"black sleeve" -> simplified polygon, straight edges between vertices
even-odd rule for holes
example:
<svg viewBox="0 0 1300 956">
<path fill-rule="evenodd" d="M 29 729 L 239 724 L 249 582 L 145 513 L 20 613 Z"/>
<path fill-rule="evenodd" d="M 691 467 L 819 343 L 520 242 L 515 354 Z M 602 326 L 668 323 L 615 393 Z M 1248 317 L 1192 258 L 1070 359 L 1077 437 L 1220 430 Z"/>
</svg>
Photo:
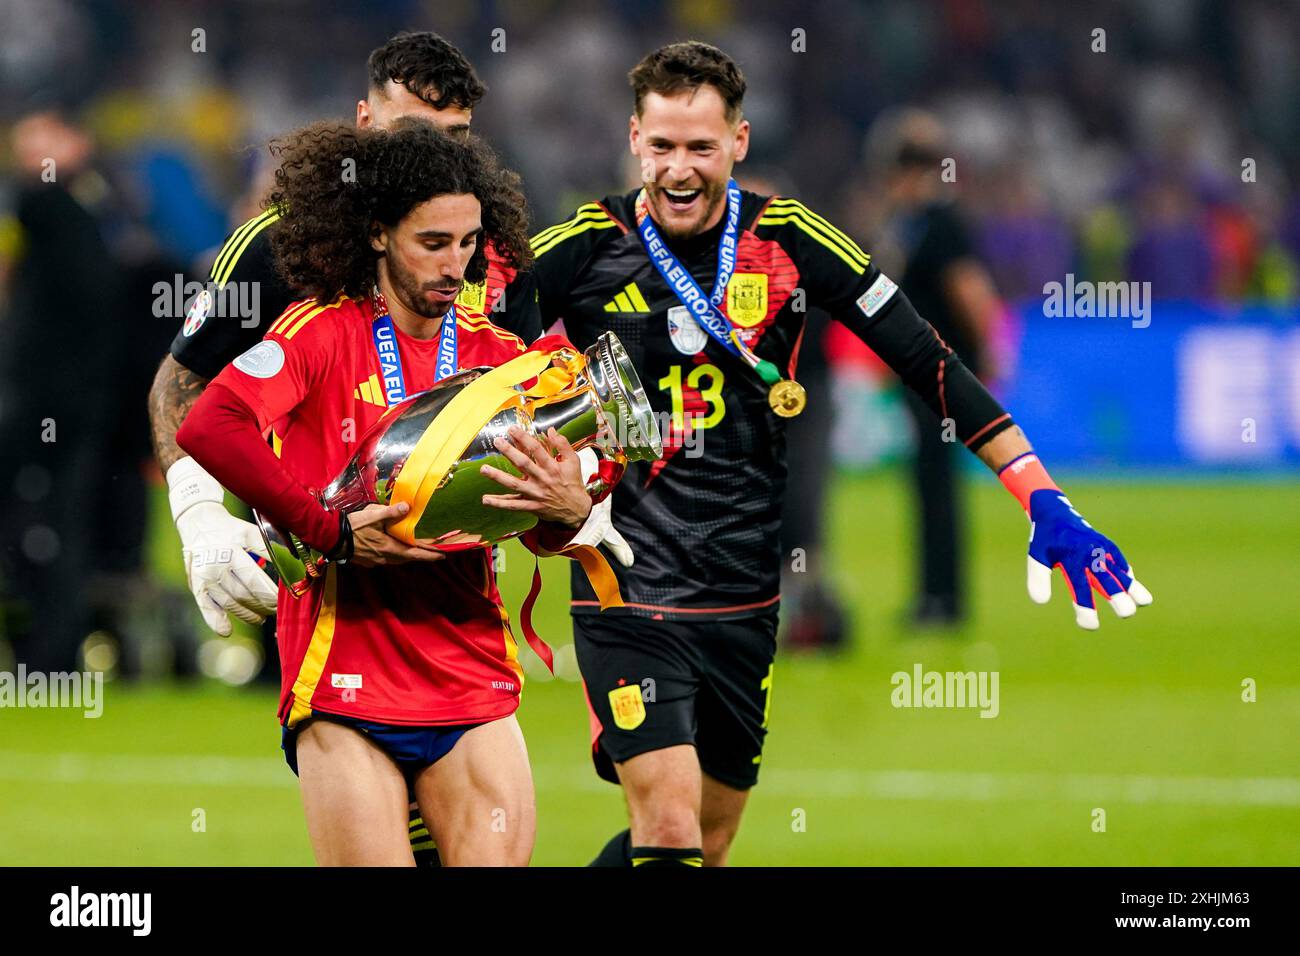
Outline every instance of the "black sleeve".
<svg viewBox="0 0 1300 956">
<path fill-rule="evenodd" d="M 598 203 L 588 203 L 579 207 L 570 219 L 541 231 L 532 240 L 534 263 L 532 271 L 540 330 L 544 331 L 558 320 L 569 318 L 565 315 L 569 302 L 569 294 L 575 278 L 589 260 L 601 236 L 621 230 L 603 206 Z"/>
<path fill-rule="evenodd" d="M 921 317 L 895 283 L 878 270 L 852 239 L 795 200 L 774 200 L 757 222 L 758 229 L 774 229 L 782 245 L 797 264 L 810 307 L 822 307 L 872 349 L 941 419 L 953 419 L 959 439 L 974 451 L 1013 423 L 1010 417 L 927 321 Z"/>
<path fill-rule="evenodd" d="M 534 304 L 540 328 L 544 331 L 552 326 L 556 321 L 564 318 L 567 310 L 570 281 L 576 272 L 572 247 L 559 246 L 548 251 L 545 257 L 535 260 L 533 272 L 534 294 Z"/>
<path fill-rule="evenodd" d="M 177 362 L 199 375 L 211 380 L 231 361 L 260 341 L 269 327 L 297 297 L 276 271 L 269 235 L 270 229 L 279 218 L 274 212 L 268 211 L 237 228 L 223 245 L 215 261 L 203 293 L 188 303 L 186 318 L 171 345 L 170 352 Z"/>
<path fill-rule="evenodd" d="M 536 278 L 531 269 L 519 273 L 505 285 L 501 296 L 497 299 L 490 317 L 493 323 L 519 337 L 530 344 L 542 335 L 543 327 L 537 301 Z"/>
<path fill-rule="evenodd" d="M 901 290 L 896 290 L 872 320 L 862 321 L 851 313 L 841 320 L 863 341 L 942 419 L 953 419 L 957 436 L 973 451 L 1014 424 L 1010 416 L 926 321 L 919 315 Z M 890 281 L 877 271 L 880 280 Z"/>
</svg>

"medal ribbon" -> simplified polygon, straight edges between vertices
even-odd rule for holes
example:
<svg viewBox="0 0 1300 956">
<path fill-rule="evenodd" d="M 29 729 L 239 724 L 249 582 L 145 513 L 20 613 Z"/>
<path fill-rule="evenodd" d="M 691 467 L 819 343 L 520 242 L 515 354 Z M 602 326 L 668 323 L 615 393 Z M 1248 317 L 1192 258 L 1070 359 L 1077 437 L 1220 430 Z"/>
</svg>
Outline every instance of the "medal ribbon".
<svg viewBox="0 0 1300 956">
<path fill-rule="evenodd" d="M 724 228 L 717 254 L 717 270 L 712 293 L 707 297 L 690 272 L 680 264 L 660 236 L 649 213 L 646 193 L 643 188 L 636 202 L 638 232 L 645 250 L 665 281 L 698 324 L 718 343 L 753 368 L 769 387 L 781 380 L 781 374 L 773 363 L 759 358 L 740 339 L 737 331 L 720 308 L 735 266 L 740 217 L 741 191 L 733 178 L 727 183 L 727 208 Z"/>
<path fill-rule="evenodd" d="M 394 325 L 383 294 L 375 289 L 373 296 L 374 319 L 372 323 L 372 337 L 381 368 L 381 374 L 386 402 L 390 408 L 408 397 Z M 442 321 L 435 381 L 439 381 L 458 372 L 457 319 L 454 304 Z"/>
</svg>

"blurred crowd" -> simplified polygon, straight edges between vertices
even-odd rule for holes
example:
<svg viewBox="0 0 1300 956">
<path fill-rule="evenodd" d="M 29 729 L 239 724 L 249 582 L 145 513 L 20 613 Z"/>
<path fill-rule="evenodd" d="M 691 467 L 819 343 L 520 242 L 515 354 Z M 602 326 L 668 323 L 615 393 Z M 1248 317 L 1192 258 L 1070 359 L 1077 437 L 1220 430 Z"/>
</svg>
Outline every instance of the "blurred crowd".
<svg viewBox="0 0 1300 956">
<path fill-rule="evenodd" d="M 1064 277 L 1151 281 L 1156 297 L 1294 300 L 1300 254 L 1300 128 L 1300 18 L 1290 0 L 1138 0 L 1050 5 L 1026 0 L 834 0 L 798 5 L 767 0 L 541 0 L 362 3 L 307 0 L 208 3 L 153 0 L 0 0 L 0 119 L 12 120 L 38 96 L 71 108 L 90 132 L 136 218 L 167 253 L 188 264 L 210 251 L 256 202 L 268 138 L 325 115 L 347 118 L 364 90 L 364 57 L 399 28 L 437 29 L 464 50 L 490 88 L 474 122 L 524 176 L 538 224 L 557 220 L 582 199 L 625 185 L 630 175 L 623 138 L 629 106 L 625 72 L 648 48 L 689 35 L 715 42 L 737 58 L 751 81 L 745 111 L 756 127 L 749 168 L 809 202 L 871 246 L 879 211 L 868 132 L 876 121 L 903 105 L 924 105 L 944 119 L 952 136 L 954 186 L 1001 289 L 1011 299 L 1040 294 L 1043 283 Z"/>
<path fill-rule="evenodd" d="M 560 220 L 578 203 L 634 183 L 625 142 L 630 99 L 625 73 L 645 51 L 688 36 L 716 43 L 736 58 L 747 74 L 746 114 L 755 127 L 745 178 L 803 200 L 860 240 L 886 272 L 901 271 L 905 255 L 892 244 L 884 176 L 889 128 L 904 107 L 924 106 L 946 126 L 944 196 L 957 201 L 1000 296 L 1011 302 L 1041 296 L 1045 282 L 1079 279 L 1150 281 L 1156 299 L 1295 301 L 1300 274 L 1300 17 L 1290 0 L 1122 0 L 1054 5 L 1030 0 L 827 0 L 797 5 L 777 0 L 400 0 L 390 3 L 301 0 L 0 0 L 0 342 L 0 441 L 6 509 L 32 506 L 88 488 L 98 507 L 62 517 L 63 527 L 94 529 L 82 548 L 56 533 L 8 543 L 28 555 L 52 554 L 97 587 L 113 613 L 180 617 L 127 581 L 143 561 L 151 461 L 144 402 L 150 378 L 183 316 L 183 307 L 158 308 L 155 283 L 202 278 L 228 230 L 256 211 L 270 172 L 269 138 L 322 116 L 349 119 L 365 90 L 366 53 L 401 29 L 435 29 L 462 48 L 489 88 L 473 124 L 523 176 L 537 227 Z M 58 394 L 96 415 L 42 464 L 18 454 L 32 415 L 59 407 Z M 0 568 L 0 580 L 10 592 L 23 586 Z"/>
</svg>

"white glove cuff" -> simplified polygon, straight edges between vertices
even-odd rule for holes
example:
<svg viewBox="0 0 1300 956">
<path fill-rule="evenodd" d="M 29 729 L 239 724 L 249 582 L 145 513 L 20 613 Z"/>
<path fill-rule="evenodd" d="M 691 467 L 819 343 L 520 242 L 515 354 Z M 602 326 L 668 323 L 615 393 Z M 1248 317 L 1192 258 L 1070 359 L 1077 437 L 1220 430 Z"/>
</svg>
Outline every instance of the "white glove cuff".
<svg viewBox="0 0 1300 956">
<path fill-rule="evenodd" d="M 611 499 L 607 497 L 600 503 L 594 504 L 586 520 L 575 532 L 568 544 L 575 545 L 582 545 L 597 546 L 604 540 L 606 533 L 612 528 L 610 512 Z"/>
<path fill-rule="evenodd" d="M 192 506 L 201 502 L 212 502 L 224 507 L 224 492 L 219 482 L 204 470 L 192 457 L 187 456 L 178 460 L 167 470 L 166 478 L 169 489 L 169 501 L 174 522 Z"/>
</svg>

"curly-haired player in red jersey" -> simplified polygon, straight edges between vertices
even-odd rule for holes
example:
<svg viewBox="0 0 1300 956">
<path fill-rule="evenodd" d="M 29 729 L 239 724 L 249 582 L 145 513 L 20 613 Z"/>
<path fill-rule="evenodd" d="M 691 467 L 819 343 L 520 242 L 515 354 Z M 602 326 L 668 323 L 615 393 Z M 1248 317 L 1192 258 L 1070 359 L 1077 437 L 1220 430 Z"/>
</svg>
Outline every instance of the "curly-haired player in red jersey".
<svg viewBox="0 0 1300 956">
<path fill-rule="evenodd" d="M 287 762 L 299 775 L 311 840 L 320 864 L 413 865 L 406 827 L 409 785 L 448 865 L 526 865 L 535 834 L 533 790 L 525 744 L 515 718 L 523 676 L 486 547 L 449 556 L 402 543 L 385 529 L 406 513 L 406 505 L 370 506 L 349 516 L 326 511 L 306 489 L 324 487 L 349 461 L 357 441 L 393 401 L 425 389 L 458 368 L 502 364 L 525 350 L 522 340 L 454 304 L 464 282 L 483 279 L 487 240 L 516 267 L 528 264 L 524 203 L 515 175 L 502 169 L 480 140 L 454 141 L 426 123 L 410 120 L 383 132 L 319 123 L 287 139 L 270 201 L 286 212 L 272 243 L 286 281 L 311 297 L 288 308 L 262 341 L 218 374 L 178 432 L 178 443 L 233 493 L 334 560 L 300 600 L 280 590 L 278 639 L 283 666 L 280 711 Z M 519 431 L 497 446 L 523 472 L 523 481 L 490 471 L 511 493 L 485 496 L 485 503 L 538 515 L 549 547 L 566 542 L 592 510 L 576 453 L 560 435 L 550 432 L 551 449 Z M 395 337 L 399 370 L 382 370 L 377 348 Z M 263 438 L 269 428 L 280 446 L 278 458 Z"/>
</svg>

